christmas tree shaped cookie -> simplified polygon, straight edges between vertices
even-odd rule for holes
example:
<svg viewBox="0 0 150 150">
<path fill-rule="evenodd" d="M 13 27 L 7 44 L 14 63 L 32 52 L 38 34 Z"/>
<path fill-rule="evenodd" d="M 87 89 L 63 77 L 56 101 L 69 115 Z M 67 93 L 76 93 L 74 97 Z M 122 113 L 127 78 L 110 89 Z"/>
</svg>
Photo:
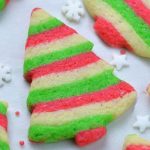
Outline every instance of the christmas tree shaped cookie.
<svg viewBox="0 0 150 150">
<path fill-rule="evenodd" d="M 0 0 L 0 11 L 2 11 L 8 3 L 10 1 L 8 0 Z"/>
<path fill-rule="evenodd" d="M 125 48 L 138 55 L 144 57 L 150 58 L 150 0 L 84 0 L 84 3 L 87 9 L 91 15 L 95 20 L 95 22 L 94 27 L 98 35 L 109 45 L 113 47 Z"/>
<path fill-rule="evenodd" d="M 80 35 L 73 29 L 69 27 L 56 18 L 48 14 L 41 9 L 34 9 L 31 16 L 31 19 L 26 47 L 24 66 L 24 76 L 31 84 L 31 86 L 27 102 L 29 110 L 32 112 L 31 123 L 29 130 L 29 139 L 34 142 L 55 142 L 66 139 L 75 138 L 76 143 L 81 146 L 88 144 L 101 138 L 106 134 L 106 126 L 126 111 L 135 101 L 136 97 L 136 93 L 132 86 L 114 76 L 112 67 L 104 61 L 98 57 L 92 52 L 93 44 L 89 41 Z"/>
<path fill-rule="evenodd" d="M 0 150 L 9 150 L 10 149 L 9 146 L 7 132 L 7 119 L 6 115 L 7 111 L 7 104 L 3 102 L 0 102 Z"/>
<path fill-rule="evenodd" d="M 150 141 L 148 141 L 136 135 L 129 135 L 126 139 L 125 141 L 124 148 L 123 150 L 150 150 Z"/>
</svg>

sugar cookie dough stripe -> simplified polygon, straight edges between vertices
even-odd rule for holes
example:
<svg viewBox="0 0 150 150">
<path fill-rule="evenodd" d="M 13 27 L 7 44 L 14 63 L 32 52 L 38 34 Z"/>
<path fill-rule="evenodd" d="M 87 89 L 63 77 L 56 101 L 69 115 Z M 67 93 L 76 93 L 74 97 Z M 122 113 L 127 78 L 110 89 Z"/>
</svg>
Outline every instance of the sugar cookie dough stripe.
<svg viewBox="0 0 150 150">
<path fill-rule="evenodd" d="M 143 4 L 144 2 L 145 7 L 148 7 L 150 10 L 150 0 L 142 0 Z"/>
<path fill-rule="evenodd" d="M 62 50 L 73 46 L 81 44 L 85 42 L 87 42 L 87 40 L 83 37 L 76 33 L 73 34 L 69 36 L 67 36 L 61 39 L 53 41 L 48 43 L 48 42 L 40 44 L 36 46 L 27 48 L 26 50 L 26 54 L 25 55 L 26 59 L 31 58 L 36 56 L 50 53 Z"/>
<path fill-rule="evenodd" d="M 1 141 L 6 142 L 8 143 L 8 139 L 6 130 L 2 127 L 0 127 L 0 144 L 1 142 Z M 1 148 L 1 147 L 0 146 L 0 148 Z"/>
<path fill-rule="evenodd" d="M 139 145 L 131 145 L 127 146 L 125 150 L 150 150 L 150 146 L 141 145 L 137 144 Z"/>
<path fill-rule="evenodd" d="M 8 143 L 1 141 L 0 142 L 0 146 L 1 150 L 10 150 L 10 148 L 8 144 Z"/>
<path fill-rule="evenodd" d="M 7 117 L 4 115 L 0 114 L 0 126 L 6 129 L 7 131 Z"/>
<path fill-rule="evenodd" d="M 0 0 L 0 11 L 3 10 L 6 5 L 6 1 L 4 0 Z"/>
<path fill-rule="evenodd" d="M 45 31 L 50 30 L 59 26 L 63 25 L 63 23 L 57 19 L 55 18 L 48 18 L 47 20 L 43 20 L 45 21 L 38 23 L 40 24 L 30 26 L 28 34 L 29 36 L 33 35 L 38 34 Z"/>
<path fill-rule="evenodd" d="M 53 19 L 54 17 L 49 14 L 46 12 L 45 12 L 40 8 L 35 8 L 32 12 L 31 16 L 32 18 L 30 21 L 30 26 L 38 25 L 39 24 L 44 21 L 49 19 Z"/>
<path fill-rule="evenodd" d="M 95 20 L 94 28 L 96 32 L 100 37 L 101 38 L 102 38 L 104 42 L 113 47 L 117 47 L 126 48 L 131 51 L 133 51 L 130 45 L 129 44 L 116 29 L 112 24 L 102 17 L 97 17 L 96 22 Z M 111 35 L 108 31 L 108 30 L 111 31 Z M 116 37 L 114 38 L 109 38 L 111 37 Z"/>
<path fill-rule="evenodd" d="M 104 115 L 100 114 L 102 115 L 93 116 L 89 116 L 80 120 L 76 120 L 60 126 L 56 126 L 42 125 L 32 125 L 29 129 L 29 139 L 33 140 L 36 142 L 55 142 L 60 140 L 72 138 L 80 131 L 92 129 L 102 126 L 106 126 L 108 124 L 113 121 L 114 118 L 113 115 L 109 114 Z M 68 132 L 65 132 L 66 131 Z"/>
<path fill-rule="evenodd" d="M 47 74 L 63 72 L 66 71 L 76 69 L 84 66 L 98 61 L 99 60 L 100 60 L 95 54 L 91 52 L 86 52 L 88 53 L 82 53 L 66 59 L 55 62 L 51 64 L 45 65 L 38 68 L 32 70 L 25 75 L 25 78 L 30 82 L 35 79 L 45 75 Z"/>
<path fill-rule="evenodd" d="M 5 0 L 6 2 L 6 4 L 8 4 L 10 0 Z"/>
<path fill-rule="evenodd" d="M 35 113 L 32 114 L 31 119 L 31 126 L 34 125 L 53 125 L 51 126 L 59 125 L 57 126 L 61 125 L 66 124 L 75 120 L 79 120 L 86 117 L 91 116 L 93 116 L 103 114 L 114 114 L 116 118 L 117 117 L 125 111 L 128 107 L 126 107 L 120 108 L 123 106 L 127 106 L 133 104 L 133 101 L 135 97 L 135 92 L 134 92 L 127 94 L 121 98 L 115 99 L 111 101 L 107 102 L 102 102 L 104 103 L 99 102 L 92 104 L 90 104 L 74 108 L 51 112 Z"/>
<path fill-rule="evenodd" d="M 83 66 L 89 65 L 98 61 L 100 61 L 100 58 L 96 56 L 93 52 L 89 52 L 85 53 L 82 53 L 78 55 L 76 55 L 72 57 L 59 61 L 55 62 L 51 64 L 46 65 L 33 70 L 30 72 L 29 73 L 30 77 L 31 75 L 33 80 L 42 76 L 47 75 L 45 74 L 58 73 L 63 72 L 71 70 L 80 68 L 81 67 L 85 67 Z"/>
<path fill-rule="evenodd" d="M 49 64 L 54 62 L 57 61 L 62 60 L 66 58 L 74 56 L 79 54 L 84 53 L 91 51 L 91 50 L 93 46 L 94 45 L 90 42 L 88 41 L 84 43 L 81 43 L 81 44 L 71 47 L 67 48 L 61 51 L 58 51 L 48 54 L 37 56 L 31 59 L 26 59 L 24 63 L 24 73 L 26 73 L 31 70 L 39 67 L 43 65 Z"/>
<path fill-rule="evenodd" d="M 33 46 L 35 46 L 44 42 L 50 42 L 55 40 L 58 39 L 64 38 L 66 36 L 70 35 L 74 33 L 76 33 L 76 31 L 69 27 L 65 25 L 63 25 L 61 26 L 48 31 L 46 31 L 36 35 L 29 36 L 26 44 L 26 48 Z"/>
<path fill-rule="evenodd" d="M 78 69 L 67 71 L 65 72 L 49 74 L 42 77 L 38 78 L 34 80 L 33 81 L 31 85 L 31 90 L 33 90 L 43 88 L 51 88 L 56 86 L 60 86 L 61 85 L 70 83 L 76 81 L 85 79 L 93 76 L 99 73 L 103 72 L 107 70 L 110 70 L 112 67 L 106 63 L 100 60 L 96 62 L 85 66 Z"/>
<path fill-rule="evenodd" d="M 112 69 L 99 74 L 94 76 L 80 81 L 81 80 L 71 83 L 62 85 L 57 87 L 41 89 L 31 91 L 28 97 L 28 105 L 30 106 L 40 102 L 53 101 L 57 99 L 61 99 L 73 96 L 78 96 L 84 93 L 87 93 L 100 90 L 108 87 L 112 85 L 118 84 L 120 81 L 118 78 L 113 75 L 113 73 Z M 97 84 L 98 83 L 100 84 Z"/>
<path fill-rule="evenodd" d="M 107 102 L 117 98 L 122 97 L 126 94 L 131 92 L 135 90 L 125 82 L 121 81 L 119 84 L 111 86 L 107 88 L 100 91 L 95 92 L 81 95 L 82 96 L 77 96 L 61 100 L 59 100 L 51 102 L 44 103 L 40 103 L 34 106 L 33 113 L 48 112 L 56 111 L 66 109 L 82 106 L 90 103 L 103 102 Z"/>
<path fill-rule="evenodd" d="M 135 31 L 131 25 L 118 13 L 113 9 L 107 3 L 103 1 L 99 1 L 99 2 L 94 5 L 95 6 L 96 4 L 96 9 L 94 13 L 94 14 L 98 14 L 96 15 L 102 17 L 106 20 L 112 24 L 125 39 L 129 44 L 132 48 L 136 50 L 135 53 L 140 54 L 138 55 L 144 56 L 148 55 L 149 56 L 150 51 L 150 47 L 143 41 Z M 123 23 L 119 23 L 118 25 L 118 21 Z M 108 10 L 107 12 L 106 14 L 106 10 Z M 138 48 L 137 46 L 138 44 Z"/>
<path fill-rule="evenodd" d="M 146 37 L 150 37 L 150 29 L 148 25 L 147 24 L 146 25 L 144 21 L 137 16 L 135 14 L 131 8 L 130 10 L 130 7 L 123 1 L 125 0 L 118 0 L 114 1 L 110 0 L 104 0 L 107 4 L 111 6 L 112 8 L 113 9 L 123 17 L 128 23 L 128 24 L 132 26 L 132 27 L 136 32 L 143 40 L 148 45 L 150 46 L 150 39 Z M 116 4 L 117 2 L 117 6 Z M 137 25 L 138 23 L 138 27 Z"/>
<path fill-rule="evenodd" d="M 0 114 L 1 114 L 5 115 L 7 112 L 7 106 L 4 106 L 6 105 L 1 102 L 0 103 Z"/>
<path fill-rule="evenodd" d="M 132 134 L 128 136 L 127 137 L 125 140 L 124 147 L 126 147 L 130 145 L 141 145 L 150 146 L 150 142 L 149 141 L 144 139 L 140 137 L 135 134 Z"/>
<path fill-rule="evenodd" d="M 150 9 L 148 9 L 148 6 L 147 8 L 141 0 L 125 0 L 126 3 L 135 11 L 137 15 L 141 17 L 146 23 L 150 25 L 150 15 L 147 14 L 150 14 Z"/>
</svg>

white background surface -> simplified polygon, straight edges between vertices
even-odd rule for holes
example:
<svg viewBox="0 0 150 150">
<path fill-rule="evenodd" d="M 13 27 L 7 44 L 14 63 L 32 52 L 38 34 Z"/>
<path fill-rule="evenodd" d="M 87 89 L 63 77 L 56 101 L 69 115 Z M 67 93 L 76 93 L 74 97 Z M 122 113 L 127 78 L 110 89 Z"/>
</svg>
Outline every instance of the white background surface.
<svg viewBox="0 0 150 150">
<path fill-rule="evenodd" d="M 29 125 L 30 115 L 28 112 L 26 105 L 26 100 L 29 88 L 29 86 L 23 78 L 23 67 L 24 47 L 26 39 L 29 22 L 31 11 L 34 7 L 39 7 L 43 8 L 77 30 L 81 34 L 88 38 L 95 44 L 94 51 L 100 56 L 104 59 L 110 62 L 111 61 L 112 53 L 118 51 L 108 47 L 101 42 L 92 29 L 93 21 L 86 12 L 86 14 L 79 24 L 69 23 L 61 14 L 61 7 L 65 0 L 12 0 L 8 7 L 4 12 L 0 14 L 0 62 L 7 64 L 11 66 L 13 71 L 12 76 L 12 82 L 9 84 L 5 84 L 4 88 L 0 88 L 0 95 L 1 99 L 6 99 L 9 103 L 9 136 L 10 140 L 11 150 L 18 150 L 22 149 L 27 150 L 68 150 L 77 150 L 81 149 L 77 147 L 72 141 L 65 141 L 53 144 L 43 144 L 45 145 L 31 144 L 27 139 L 27 130 Z M 147 85 L 150 81 L 150 60 L 146 60 L 138 57 L 128 53 L 128 61 L 131 67 L 126 68 L 116 74 L 120 77 L 120 78 L 126 80 L 134 86 L 138 92 L 138 100 L 134 110 L 132 109 L 127 113 L 119 119 L 114 122 L 108 126 L 108 134 L 104 139 L 82 149 L 84 150 L 121 150 L 123 145 L 124 137 L 128 134 L 135 133 L 139 133 L 138 131 L 133 129 L 132 126 L 135 120 L 136 115 L 145 115 L 150 114 L 150 98 L 143 93 Z M 25 140 L 25 145 L 23 149 L 18 145 L 19 140 Z M 148 131 L 141 136 L 150 139 L 150 130 L 146 130 Z M 21 113 L 20 117 L 15 117 L 15 111 L 19 110 Z"/>
</svg>

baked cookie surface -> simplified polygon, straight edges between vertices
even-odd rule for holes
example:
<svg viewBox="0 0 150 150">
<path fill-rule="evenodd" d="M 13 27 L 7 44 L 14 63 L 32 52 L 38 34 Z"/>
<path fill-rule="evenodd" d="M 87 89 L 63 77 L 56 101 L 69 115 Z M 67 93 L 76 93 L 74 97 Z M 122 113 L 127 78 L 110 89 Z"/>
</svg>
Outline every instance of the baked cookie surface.
<svg viewBox="0 0 150 150">
<path fill-rule="evenodd" d="M 5 7 L 9 1 L 10 0 L 0 0 L 0 11 L 2 11 Z"/>
<path fill-rule="evenodd" d="M 125 139 L 124 148 L 123 150 L 150 150 L 150 141 L 148 141 L 136 135 L 130 135 Z"/>
<path fill-rule="evenodd" d="M 7 115 L 6 117 L 7 111 L 7 104 L 3 102 L 0 101 L 0 150 L 9 150 L 10 149 L 9 146 L 8 138 L 7 133 L 7 123 L 8 125 L 7 120 Z"/>
<path fill-rule="evenodd" d="M 109 45 L 113 47 L 125 48 L 138 55 L 144 57 L 150 58 L 150 0 L 91 0 L 84 0 L 84 3 L 88 11 L 95 20 L 95 22 L 94 27 L 96 32 L 102 40 L 108 44 Z"/>
<path fill-rule="evenodd" d="M 26 47 L 24 66 L 24 76 L 31 84 L 31 86 L 27 102 L 29 109 L 32 113 L 31 120 L 31 124 L 29 130 L 29 139 L 34 142 L 55 142 L 66 139 L 75 138 L 76 143 L 80 146 L 83 146 L 97 140 L 106 134 L 106 126 L 126 111 L 134 104 L 136 97 L 136 93 L 133 87 L 113 75 L 113 67 L 108 64 L 92 52 L 93 44 L 89 41 L 80 35 L 73 29 L 69 27 L 56 18 L 46 13 L 44 10 L 38 8 L 33 10 L 31 17 L 31 19 Z"/>
</svg>

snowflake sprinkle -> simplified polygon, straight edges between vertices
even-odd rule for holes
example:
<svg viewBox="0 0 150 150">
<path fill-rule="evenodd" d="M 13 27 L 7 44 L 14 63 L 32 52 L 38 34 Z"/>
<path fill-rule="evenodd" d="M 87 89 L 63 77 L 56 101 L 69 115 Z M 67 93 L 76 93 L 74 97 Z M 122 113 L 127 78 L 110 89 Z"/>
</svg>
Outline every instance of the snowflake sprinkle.
<svg viewBox="0 0 150 150">
<path fill-rule="evenodd" d="M 84 12 L 83 3 L 82 5 L 81 1 L 77 0 L 70 0 L 66 1 L 66 2 L 62 8 L 62 12 L 66 17 L 68 20 L 72 21 L 79 22 L 82 16 L 84 16 L 85 10 Z"/>
<path fill-rule="evenodd" d="M 3 83 L 7 83 L 11 81 L 11 68 L 10 67 L 3 64 L 0 64 L 0 87 L 1 87 L 5 84 Z"/>
</svg>

